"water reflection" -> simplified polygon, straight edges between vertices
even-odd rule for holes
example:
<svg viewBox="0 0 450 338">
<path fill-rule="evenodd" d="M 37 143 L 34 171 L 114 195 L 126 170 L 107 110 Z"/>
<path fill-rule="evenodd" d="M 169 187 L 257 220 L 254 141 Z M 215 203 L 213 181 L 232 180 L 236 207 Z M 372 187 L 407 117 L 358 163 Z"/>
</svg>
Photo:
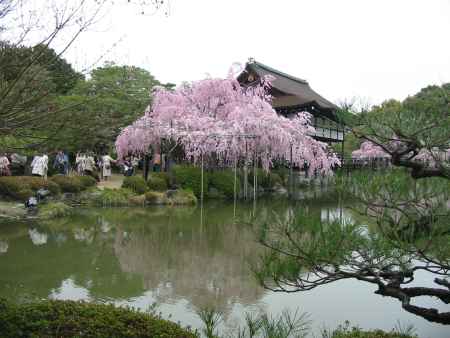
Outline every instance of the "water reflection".
<svg viewBox="0 0 450 338">
<path fill-rule="evenodd" d="M 252 218 L 253 205 L 238 205 L 234 219 L 234 204 L 209 203 L 202 212 L 197 208 L 154 208 L 100 209 L 82 210 L 76 216 L 37 224 L 15 223 L 0 227 L 0 297 L 19 299 L 26 297 L 107 301 L 135 306 L 145 310 L 153 302 L 160 304 L 162 311 L 185 324 L 201 325 L 193 310 L 207 306 L 214 306 L 225 312 L 228 324 L 236 317 L 243 318 L 242 313 L 260 306 L 272 313 L 277 313 L 287 306 L 293 309 L 300 307 L 309 312 L 318 324 L 333 327 L 347 319 L 354 319 L 356 324 L 391 329 L 398 318 L 417 320 L 414 316 L 402 313 L 398 302 L 386 300 L 371 293 L 364 284 L 346 282 L 311 292 L 292 295 L 270 293 L 259 287 L 249 271 L 249 264 L 262 250 L 255 240 L 255 234 L 244 223 Z M 348 210 L 340 208 L 336 203 L 322 203 L 291 205 L 282 201 L 269 201 L 259 200 L 256 216 L 260 221 L 274 217 L 290 219 L 299 207 L 308 207 L 318 220 L 333 220 L 350 221 L 353 216 Z M 420 333 L 428 332 L 431 326 L 420 321 Z M 438 328 L 433 337 L 445 337 Z M 386 313 L 390 313 L 390 322 L 384 319 Z"/>
<path fill-rule="evenodd" d="M 48 235 L 44 233 L 40 233 L 38 230 L 33 228 L 28 231 L 30 237 L 33 244 L 37 246 L 46 244 L 48 239 Z"/>
<path fill-rule="evenodd" d="M 7 252 L 8 250 L 9 245 L 8 244 L 6 241 L 0 241 L 0 254 L 3 254 Z"/>
</svg>

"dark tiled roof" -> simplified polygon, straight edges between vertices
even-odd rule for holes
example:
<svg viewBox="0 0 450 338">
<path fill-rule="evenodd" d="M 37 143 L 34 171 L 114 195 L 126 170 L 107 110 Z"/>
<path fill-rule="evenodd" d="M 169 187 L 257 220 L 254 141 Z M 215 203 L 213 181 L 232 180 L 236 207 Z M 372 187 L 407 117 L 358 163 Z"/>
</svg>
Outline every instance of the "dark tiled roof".
<svg viewBox="0 0 450 338">
<path fill-rule="evenodd" d="M 307 81 L 287 74 L 255 61 L 249 61 L 246 65 L 245 71 L 237 78 L 242 83 L 246 78 L 243 73 L 249 74 L 254 73 L 260 78 L 270 75 L 274 78 L 271 84 L 274 89 L 285 94 L 285 97 L 280 97 L 277 104 L 277 98 L 274 99 L 274 106 L 282 106 L 286 107 L 293 106 L 300 106 L 310 104 L 316 105 L 321 109 L 334 111 L 338 108 L 336 105 L 324 98 L 313 90 L 309 85 Z"/>
</svg>

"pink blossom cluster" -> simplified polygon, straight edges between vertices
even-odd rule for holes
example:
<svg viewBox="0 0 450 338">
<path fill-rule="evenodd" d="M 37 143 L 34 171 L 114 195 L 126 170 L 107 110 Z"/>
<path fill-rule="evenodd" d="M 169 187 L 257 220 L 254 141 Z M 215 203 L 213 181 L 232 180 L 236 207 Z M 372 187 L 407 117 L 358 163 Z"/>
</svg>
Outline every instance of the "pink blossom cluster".
<svg viewBox="0 0 450 338">
<path fill-rule="evenodd" d="M 448 161 L 450 160 L 450 148 L 444 151 L 436 148 L 431 150 L 425 149 L 421 149 L 418 154 L 413 158 L 416 160 L 426 162 L 431 166 L 434 167 L 437 165 L 437 162 L 441 162 Z"/>
<path fill-rule="evenodd" d="M 266 80 L 256 87 L 242 88 L 237 80 L 231 76 L 226 79 L 207 79 L 184 85 L 173 91 L 160 88 L 155 91 L 152 107 L 147 109 L 143 117 L 124 129 L 116 140 L 116 147 L 119 157 L 132 153 L 146 153 L 150 147 L 159 144 L 161 139 L 170 139 L 183 146 L 187 159 L 197 164 L 201 157 L 213 155 L 225 164 L 232 165 L 237 160 L 252 162 L 256 158 L 265 170 L 269 170 L 275 160 L 292 160 L 293 164 L 301 167 L 306 164 L 311 172 L 329 173 L 332 167 L 340 164 L 338 158 L 331 152 L 326 144 L 313 139 L 314 129 L 310 124 L 310 115 L 305 112 L 300 112 L 292 118 L 286 118 L 277 114 L 271 105 L 271 98 L 268 94 L 270 81 Z"/>
<path fill-rule="evenodd" d="M 352 152 L 352 158 L 355 159 L 378 159 L 382 158 L 384 159 L 391 158 L 391 155 L 386 152 L 379 146 L 369 141 L 366 141 L 361 144 L 360 148 Z"/>
</svg>

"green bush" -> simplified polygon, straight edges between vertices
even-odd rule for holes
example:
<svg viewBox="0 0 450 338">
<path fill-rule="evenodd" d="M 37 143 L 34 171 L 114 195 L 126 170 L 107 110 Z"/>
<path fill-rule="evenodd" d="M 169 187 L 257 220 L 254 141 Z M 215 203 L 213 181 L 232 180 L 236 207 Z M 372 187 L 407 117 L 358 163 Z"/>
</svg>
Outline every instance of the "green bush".
<svg viewBox="0 0 450 338">
<path fill-rule="evenodd" d="M 91 197 L 89 204 L 92 204 L 96 206 L 126 206 L 130 205 L 130 200 L 129 202 L 130 197 L 135 196 L 134 192 L 132 190 L 123 188 L 119 189 L 111 189 L 105 188 Z"/>
<path fill-rule="evenodd" d="M 278 184 L 282 184 L 282 180 L 280 176 L 276 173 L 272 172 L 266 172 L 263 170 L 258 168 L 256 172 L 257 174 L 257 183 L 258 185 L 266 190 L 271 190 L 275 187 L 274 186 Z M 253 185 L 254 174 L 254 170 L 250 170 L 252 171 L 249 171 L 248 180 L 249 184 Z"/>
<path fill-rule="evenodd" d="M 51 193 L 53 195 L 57 195 L 61 193 L 61 189 L 59 185 L 54 182 L 50 180 L 48 180 L 47 183 L 47 188 Z"/>
<path fill-rule="evenodd" d="M 226 170 L 228 171 L 220 171 L 209 173 L 208 177 L 210 186 L 215 188 L 227 198 L 234 199 L 234 171 Z M 236 190 L 237 196 L 239 196 L 240 186 L 240 180 L 237 176 L 236 185 Z"/>
<path fill-rule="evenodd" d="M 35 192 L 30 189 L 22 189 L 14 193 L 14 196 L 10 196 L 13 197 L 13 198 L 21 201 L 25 201 L 27 200 L 31 197 L 35 195 Z"/>
<path fill-rule="evenodd" d="M 155 177 L 152 175 L 148 178 L 147 185 L 149 190 L 158 191 L 166 191 L 168 187 L 166 180 L 163 180 L 165 179 L 159 177 Z"/>
<path fill-rule="evenodd" d="M 10 198 L 20 200 L 25 200 L 30 197 L 35 195 L 36 191 L 40 189 L 46 189 L 50 191 L 53 195 L 57 195 L 61 191 L 59 186 L 53 182 L 49 180 L 45 180 L 39 177 L 25 176 L 8 176 L 6 177 L 0 177 L 0 195 Z"/>
<path fill-rule="evenodd" d="M 153 191 L 149 191 L 145 193 L 145 199 L 147 203 L 148 204 L 153 205 L 157 205 L 168 204 L 168 200 L 165 194 L 161 192 Z"/>
<path fill-rule="evenodd" d="M 145 313 L 141 313 L 131 309 L 115 307 L 114 305 L 97 304 L 82 302 L 53 300 L 16 305 L 0 299 L 0 331 L 3 337 L 181 337 L 188 338 L 196 335 L 174 323 Z"/>
<path fill-rule="evenodd" d="M 149 174 L 149 178 L 159 178 L 164 180 L 165 181 L 167 186 L 170 186 L 171 184 L 171 178 L 169 174 L 170 173 L 164 172 L 150 172 Z"/>
<path fill-rule="evenodd" d="M 187 166 L 177 166 L 179 165 L 173 167 L 173 176 L 176 184 L 180 185 L 183 189 L 187 189 L 192 190 L 196 197 L 199 198 L 201 197 L 201 170 L 199 167 Z M 203 190 L 205 196 L 208 190 L 208 179 L 206 171 L 204 171 Z"/>
<path fill-rule="evenodd" d="M 168 197 L 170 206 L 171 205 L 196 205 L 197 203 L 197 199 L 194 193 L 190 190 L 185 190 L 181 189 L 179 190 L 178 190 L 172 195 Z"/>
<path fill-rule="evenodd" d="M 341 327 L 330 333 L 322 333 L 323 338 L 417 338 L 417 336 L 406 333 L 392 332 L 387 332 L 380 330 L 364 331 L 357 327 L 349 328 L 343 328 Z"/>
<path fill-rule="evenodd" d="M 97 182 L 95 178 L 91 176 L 76 176 L 76 177 L 81 183 L 84 188 L 88 188 L 96 185 Z"/>
<path fill-rule="evenodd" d="M 144 194 L 147 190 L 147 185 L 143 177 L 139 176 L 128 176 L 127 178 L 126 176 L 122 184 L 122 188 L 130 189 L 131 190 L 138 194 Z"/>
<path fill-rule="evenodd" d="M 71 215 L 73 211 L 73 208 L 61 202 L 51 202 L 39 206 L 39 217 L 43 219 L 48 219 L 60 217 L 63 217 Z"/>
<path fill-rule="evenodd" d="M 144 206 L 146 202 L 146 195 L 144 194 L 140 195 L 134 195 L 129 197 L 128 200 L 129 205 L 134 206 Z"/>
<path fill-rule="evenodd" d="M 74 176 L 72 177 L 70 176 L 57 175 L 52 177 L 51 176 L 50 180 L 55 183 L 59 186 L 62 192 L 73 193 L 77 193 L 85 189 L 85 187 L 82 182 L 80 178 L 80 176 Z"/>
</svg>

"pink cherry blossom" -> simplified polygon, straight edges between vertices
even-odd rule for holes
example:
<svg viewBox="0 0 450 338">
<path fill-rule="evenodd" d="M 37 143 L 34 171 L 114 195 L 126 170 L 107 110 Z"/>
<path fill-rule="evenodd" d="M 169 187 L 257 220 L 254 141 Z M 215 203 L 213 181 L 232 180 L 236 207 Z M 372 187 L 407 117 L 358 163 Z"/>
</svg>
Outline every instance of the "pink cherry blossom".
<svg viewBox="0 0 450 338">
<path fill-rule="evenodd" d="M 361 144 L 360 148 L 352 152 L 352 158 L 355 159 L 378 159 L 382 158 L 384 159 L 391 158 L 391 155 L 390 155 L 384 151 L 381 147 L 369 141 L 366 141 Z"/>
<path fill-rule="evenodd" d="M 314 129 L 310 124 L 310 114 L 301 111 L 295 116 L 288 118 L 278 115 L 271 105 L 271 98 L 268 92 L 270 85 L 270 79 L 264 79 L 260 85 L 243 89 L 233 76 L 226 79 L 207 79 L 182 85 L 174 91 L 158 88 L 155 93 L 152 106 L 148 107 L 143 117 L 124 129 L 116 140 L 116 147 L 119 158 L 131 153 L 146 153 L 150 147 L 160 143 L 160 139 L 172 139 L 184 148 L 186 160 L 198 163 L 201 157 L 213 155 L 224 164 L 232 165 L 236 159 L 250 162 L 256 158 L 265 170 L 269 170 L 275 160 L 290 160 L 292 147 L 292 161 L 294 165 L 302 167 L 306 164 L 311 172 L 330 173 L 333 166 L 341 164 L 326 144 L 313 139 Z"/>
</svg>

